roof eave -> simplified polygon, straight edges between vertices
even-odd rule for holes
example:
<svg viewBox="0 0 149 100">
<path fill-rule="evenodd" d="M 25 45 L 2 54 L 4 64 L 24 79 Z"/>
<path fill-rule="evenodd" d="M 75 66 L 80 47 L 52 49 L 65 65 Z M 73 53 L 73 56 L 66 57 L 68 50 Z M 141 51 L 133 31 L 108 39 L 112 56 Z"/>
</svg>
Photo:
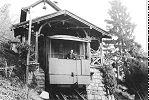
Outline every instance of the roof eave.
<svg viewBox="0 0 149 100">
<path fill-rule="evenodd" d="M 39 22 L 43 20 L 44 20 L 55 17 L 61 15 L 66 14 L 79 21 L 86 25 L 87 25 L 91 28 L 89 29 L 94 29 L 99 32 L 103 34 L 103 36 L 111 37 L 108 32 L 98 27 L 87 21 L 83 19 L 78 16 L 77 16 L 74 14 L 66 10 L 61 10 L 59 11 L 58 11 L 54 13 L 40 17 L 36 18 L 32 20 L 32 23 Z M 26 24 L 30 22 L 29 21 L 25 21 L 17 24 L 15 24 L 11 27 L 14 28 L 21 27 Z"/>
</svg>

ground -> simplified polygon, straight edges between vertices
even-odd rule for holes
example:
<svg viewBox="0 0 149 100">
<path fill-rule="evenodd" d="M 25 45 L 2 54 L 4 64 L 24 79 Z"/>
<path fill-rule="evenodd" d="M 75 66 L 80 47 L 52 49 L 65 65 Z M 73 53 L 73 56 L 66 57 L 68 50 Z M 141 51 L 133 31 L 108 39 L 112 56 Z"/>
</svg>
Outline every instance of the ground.
<svg viewBox="0 0 149 100">
<path fill-rule="evenodd" d="M 19 80 L 19 79 L 15 77 L 16 78 L 5 78 L 1 76 L 0 77 L 0 100 L 27 100 L 26 97 L 27 97 L 26 92 L 27 94 L 25 84 Z M 39 96 L 39 95 L 36 91 L 35 89 L 30 89 L 29 87 L 29 91 L 28 100 L 42 100 Z"/>
</svg>

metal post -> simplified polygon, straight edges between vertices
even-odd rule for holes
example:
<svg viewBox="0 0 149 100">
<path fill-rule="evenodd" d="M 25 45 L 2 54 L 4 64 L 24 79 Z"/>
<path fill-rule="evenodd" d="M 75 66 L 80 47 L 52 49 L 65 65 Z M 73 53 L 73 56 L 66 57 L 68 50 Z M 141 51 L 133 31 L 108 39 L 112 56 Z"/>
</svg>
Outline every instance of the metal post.
<svg viewBox="0 0 149 100">
<path fill-rule="evenodd" d="M 35 63 L 38 64 L 38 34 L 39 32 L 37 30 L 36 35 L 35 48 Z M 36 65 L 37 70 L 39 71 L 39 64 L 38 66 Z"/>
<path fill-rule="evenodd" d="M 26 83 L 28 83 L 28 70 L 29 64 L 30 52 L 31 38 L 31 27 L 32 23 L 31 14 L 31 9 L 29 9 L 29 25 L 28 38 L 28 42 L 29 48 L 27 56 L 27 61 L 26 74 Z"/>
<path fill-rule="evenodd" d="M 31 39 L 31 27 L 32 23 L 31 14 L 31 7 L 29 10 L 29 25 L 28 38 L 28 42 L 29 48 L 27 56 L 27 60 L 26 73 L 26 82 L 27 96 L 27 100 L 28 98 L 28 87 L 27 86 L 28 82 L 28 78 L 29 66 L 30 55 L 30 51 Z"/>
</svg>

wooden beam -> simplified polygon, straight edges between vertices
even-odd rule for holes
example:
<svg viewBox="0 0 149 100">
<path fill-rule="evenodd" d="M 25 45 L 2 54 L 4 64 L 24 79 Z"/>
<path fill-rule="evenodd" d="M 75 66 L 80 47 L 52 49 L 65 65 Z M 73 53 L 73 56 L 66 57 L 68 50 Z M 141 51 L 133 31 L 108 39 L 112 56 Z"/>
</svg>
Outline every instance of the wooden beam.
<svg viewBox="0 0 149 100">
<path fill-rule="evenodd" d="M 35 44 L 36 42 L 35 47 L 35 62 L 38 63 L 38 36 L 39 32 L 37 30 L 36 35 L 36 40 Z"/>
<path fill-rule="evenodd" d="M 32 8 L 38 5 L 43 2 L 47 3 L 48 4 L 54 9 L 57 11 L 58 11 L 62 10 L 52 2 L 49 0 L 40 0 L 36 2 L 27 7 L 22 8 L 22 10 L 27 11 L 28 11 L 28 9 Z"/>
<path fill-rule="evenodd" d="M 52 2 L 49 0 L 45 0 L 46 2 L 47 3 L 53 8 L 57 11 L 58 11 L 62 10 Z"/>
<path fill-rule="evenodd" d="M 29 11 L 27 10 L 36 6 L 42 2 L 44 1 L 42 0 L 40 0 L 36 2 L 27 7 L 22 8 L 22 10 L 27 11 Z"/>
<path fill-rule="evenodd" d="M 102 38 L 99 40 L 100 45 L 99 49 L 100 49 L 101 61 L 101 66 L 103 66 L 103 49 Z"/>
</svg>

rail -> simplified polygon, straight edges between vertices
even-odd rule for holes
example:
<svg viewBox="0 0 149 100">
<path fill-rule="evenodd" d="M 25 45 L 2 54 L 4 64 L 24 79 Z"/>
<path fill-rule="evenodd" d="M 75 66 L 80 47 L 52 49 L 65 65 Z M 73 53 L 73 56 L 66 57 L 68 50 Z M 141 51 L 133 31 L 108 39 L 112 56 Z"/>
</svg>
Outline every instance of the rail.
<svg viewBox="0 0 149 100">
<path fill-rule="evenodd" d="M 82 96 L 80 92 L 79 94 L 79 91 L 75 89 L 66 89 L 68 90 L 60 89 L 54 89 L 49 92 L 50 94 L 50 100 L 86 100 L 88 99 L 84 99 L 86 98 Z"/>
<path fill-rule="evenodd" d="M 78 92 L 75 88 L 74 90 L 75 94 L 79 97 L 79 100 L 86 100 L 79 92 L 79 90 Z"/>
</svg>

